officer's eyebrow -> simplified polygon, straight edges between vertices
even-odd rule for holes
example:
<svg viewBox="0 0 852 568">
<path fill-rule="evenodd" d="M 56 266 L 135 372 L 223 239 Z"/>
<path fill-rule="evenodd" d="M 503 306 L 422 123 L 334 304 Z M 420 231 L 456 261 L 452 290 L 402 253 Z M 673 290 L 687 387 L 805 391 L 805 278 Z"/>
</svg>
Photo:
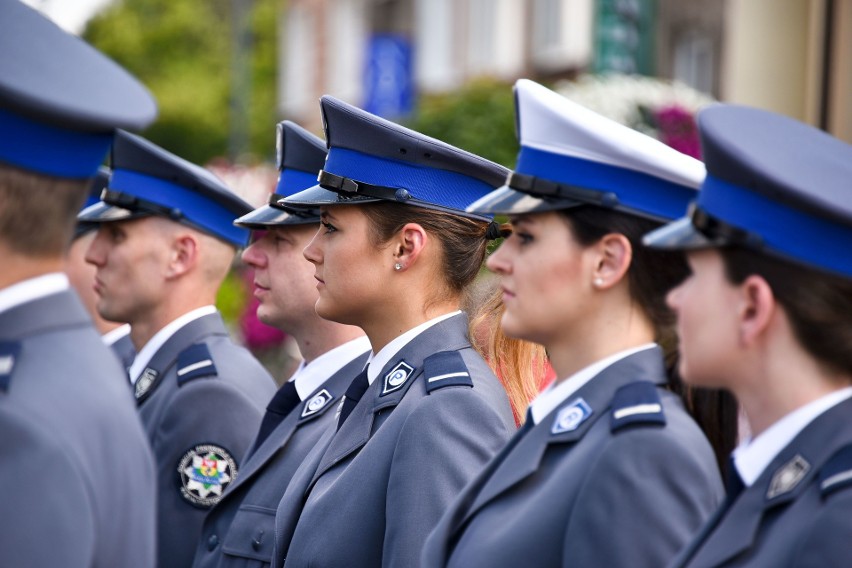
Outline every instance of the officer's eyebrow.
<svg viewBox="0 0 852 568">
<path fill-rule="evenodd" d="M 336 218 L 331 212 L 326 209 L 322 208 L 320 216 L 322 221 L 326 221 L 330 219 L 335 220 Z"/>
</svg>

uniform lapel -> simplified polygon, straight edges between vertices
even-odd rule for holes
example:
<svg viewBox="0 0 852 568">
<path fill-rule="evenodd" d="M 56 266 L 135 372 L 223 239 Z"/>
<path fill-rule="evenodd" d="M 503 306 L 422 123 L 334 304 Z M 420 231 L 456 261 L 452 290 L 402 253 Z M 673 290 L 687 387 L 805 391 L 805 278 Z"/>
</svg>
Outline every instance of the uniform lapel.
<svg viewBox="0 0 852 568">
<path fill-rule="evenodd" d="M 651 349 L 627 357 L 606 368 L 591 381 L 569 397 L 521 440 L 485 484 L 466 515 L 461 526 L 481 508 L 537 471 L 548 447 L 552 445 L 569 445 L 580 441 L 602 417 L 608 413 L 615 391 L 626 384 L 640 380 L 659 382 L 664 381 L 662 358 L 657 349 Z M 562 431 L 554 425 L 562 410 L 581 400 L 591 409 L 591 414 L 574 428 L 566 431 Z"/>
<path fill-rule="evenodd" d="M 279 449 L 286 445 L 299 428 L 315 420 L 327 412 L 333 411 L 346 387 L 346 383 L 353 373 L 357 374 L 366 363 L 367 353 L 357 357 L 345 365 L 327 380 L 293 410 L 285 418 L 270 434 L 252 455 L 248 457 L 238 478 L 229 488 L 225 497 L 237 490 L 240 485 L 245 483 L 264 467 L 269 460 L 276 455 Z M 321 409 L 315 412 L 311 412 L 306 408 L 316 396 L 321 395 L 324 391 L 331 397 Z"/>
<path fill-rule="evenodd" d="M 695 568 L 708 568 L 721 565 L 752 547 L 764 517 L 775 509 L 782 508 L 797 499 L 814 481 L 824 463 L 840 448 L 852 442 L 852 428 L 837 429 L 836 424 L 845 422 L 852 411 L 852 399 L 848 399 L 826 412 L 805 428 L 769 465 L 753 485 L 745 490 L 716 524 L 715 529 L 710 523 L 690 549 L 698 550 L 690 563 L 685 555 L 685 565 Z"/>
<path fill-rule="evenodd" d="M 462 313 L 433 325 L 405 346 L 385 366 L 340 428 L 336 433 L 322 459 L 310 485 L 311 488 L 320 477 L 335 465 L 363 447 L 371 437 L 376 413 L 397 406 L 402 399 L 423 374 L 423 360 L 428 356 L 441 351 L 462 349 L 470 346 L 467 336 L 467 317 Z M 404 383 L 398 384 L 398 380 L 400 369 L 409 374 Z"/>
<path fill-rule="evenodd" d="M 187 348 L 207 337 L 215 335 L 228 336 L 228 332 L 220 315 L 216 312 L 196 319 L 188 323 L 171 336 L 154 355 L 144 370 L 139 380 L 152 373 L 154 378 L 151 385 L 137 398 L 137 404 L 141 406 L 159 386 L 166 372 L 176 361 L 179 354 Z"/>
</svg>

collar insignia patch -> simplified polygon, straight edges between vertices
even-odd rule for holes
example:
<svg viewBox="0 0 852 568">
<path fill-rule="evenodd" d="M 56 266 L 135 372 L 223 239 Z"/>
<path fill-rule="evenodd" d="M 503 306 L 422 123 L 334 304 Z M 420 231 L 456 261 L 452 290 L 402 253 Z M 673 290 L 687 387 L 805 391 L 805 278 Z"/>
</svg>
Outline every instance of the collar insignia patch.
<svg viewBox="0 0 852 568">
<path fill-rule="evenodd" d="M 559 410 L 557 414 L 551 429 L 551 434 L 555 435 L 576 430 L 593 412 L 591 408 L 583 398 L 577 398 L 568 405 Z"/>
<path fill-rule="evenodd" d="M 150 391 L 160 373 L 156 370 L 148 367 L 143 372 L 135 384 L 135 396 L 136 400 L 140 400 L 142 398 Z"/>
<path fill-rule="evenodd" d="M 409 365 L 404 361 L 400 361 L 384 378 L 384 387 L 381 396 L 388 394 L 397 390 L 403 386 L 414 371 L 414 368 Z"/>
<path fill-rule="evenodd" d="M 802 456 L 797 454 L 796 456 L 776 470 L 772 478 L 765 499 L 770 500 L 778 496 L 792 491 L 804 478 L 811 468 L 811 466 Z"/>
<path fill-rule="evenodd" d="M 304 406 L 301 414 L 301 418 L 305 418 L 313 415 L 325 408 L 327 404 L 334 399 L 327 389 L 322 389 L 322 390 L 309 399 Z"/>
</svg>

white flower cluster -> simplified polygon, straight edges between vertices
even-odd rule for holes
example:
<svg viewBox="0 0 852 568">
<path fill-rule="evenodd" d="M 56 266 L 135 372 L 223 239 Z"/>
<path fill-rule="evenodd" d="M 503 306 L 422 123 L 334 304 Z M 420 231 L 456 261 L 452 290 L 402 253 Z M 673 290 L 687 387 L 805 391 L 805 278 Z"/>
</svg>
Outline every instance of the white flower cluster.
<svg viewBox="0 0 852 568">
<path fill-rule="evenodd" d="M 647 124 L 641 113 L 642 108 L 653 111 L 663 108 L 675 106 L 685 109 L 695 115 L 699 108 L 713 102 L 713 98 L 679 82 L 637 75 L 614 74 L 592 75 L 581 75 L 576 81 L 561 81 L 554 86 L 554 90 L 571 100 L 620 123 L 654 136 L 653 128 Z"/>
</svg>

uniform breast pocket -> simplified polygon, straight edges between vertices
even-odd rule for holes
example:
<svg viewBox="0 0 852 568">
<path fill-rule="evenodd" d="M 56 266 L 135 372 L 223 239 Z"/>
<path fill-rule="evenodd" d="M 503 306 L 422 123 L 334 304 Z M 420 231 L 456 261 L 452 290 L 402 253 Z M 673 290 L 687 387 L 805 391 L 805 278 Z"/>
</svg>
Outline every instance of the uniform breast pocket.
<svg viewBox="0 0 852 568">
<path fill-rule="evenodd" d="M 227 565 L 238 567 L 252 568 L 265 566 L 271 563 L 273 550 L 275 509 L 251 505 L 244 505 L 238 511 L 224 540 L 222 551 L 228 560 Z"/>
</svg>

